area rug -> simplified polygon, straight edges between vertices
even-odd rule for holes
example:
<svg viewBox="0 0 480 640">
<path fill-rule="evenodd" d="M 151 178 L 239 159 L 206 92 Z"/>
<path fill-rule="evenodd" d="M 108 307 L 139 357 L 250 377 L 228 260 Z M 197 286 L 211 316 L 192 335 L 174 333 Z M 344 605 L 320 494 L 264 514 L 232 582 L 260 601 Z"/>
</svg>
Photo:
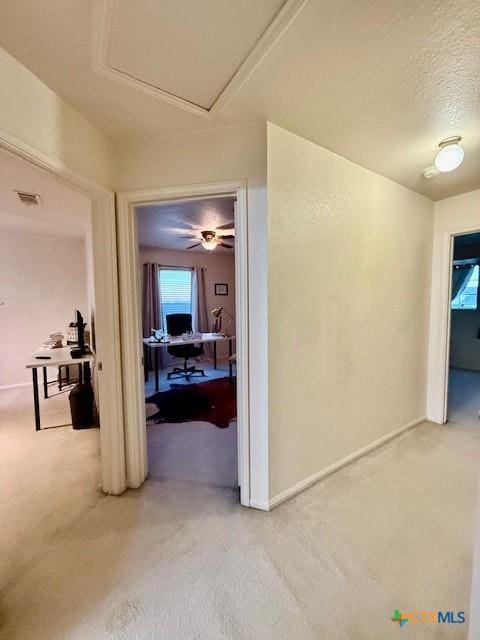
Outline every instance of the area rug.
<svg viewBox="0 0 480 640">
<path fill-rule="evenodd" d="M 158 392 L 146 399 L 146 403 L 156 405 L 158 411 L 149 416 L 148 423 L 155 423 L 187 422 L 194 421 L 209 422 L 220 428 L 226 428 L 236 416 L 236 384 L 227 377 L 213 380 L 185 385 L 181 384 L 172 384 L 170 390 L 163 392 Z"/>
</svg>

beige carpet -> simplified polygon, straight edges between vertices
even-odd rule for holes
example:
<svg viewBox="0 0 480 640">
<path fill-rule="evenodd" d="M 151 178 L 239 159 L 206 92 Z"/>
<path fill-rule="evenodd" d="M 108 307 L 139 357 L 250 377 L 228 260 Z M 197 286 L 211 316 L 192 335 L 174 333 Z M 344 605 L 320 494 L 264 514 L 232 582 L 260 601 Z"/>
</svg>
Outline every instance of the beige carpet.
<svg viewBox="0 0 480 640">
<path fill-rule="evenodd" d="M 267 514 L 239 507 L 233 489 L 164 477 L 163 472 L 152 478 L 141 490 L 116 498 L 98 494 L 98 431 L 51 430 L 37 435 L 32 431 L 28 392 L 0 393 L 0 466 L 2 493 L 0 538 L 2 575 L 1 638 L 29 640 L 188 640 L 273 640 L 383 640 L 391 638 L 466 638 L 466 626 L 411 625 L 403 630 L 389 620 L 394 609 L 468 609 L 472 539 L 480 442 L 476 429 L 422 425 Z M 15 394 L 16 404 L 5 398 Z"/>
</svg>

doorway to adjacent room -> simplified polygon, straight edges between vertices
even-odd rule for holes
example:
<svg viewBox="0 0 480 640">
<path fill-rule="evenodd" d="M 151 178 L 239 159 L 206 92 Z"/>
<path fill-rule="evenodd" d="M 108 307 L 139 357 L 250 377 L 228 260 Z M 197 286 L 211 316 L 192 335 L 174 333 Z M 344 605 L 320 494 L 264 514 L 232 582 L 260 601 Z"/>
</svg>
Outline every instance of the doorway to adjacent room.
<svg viewBox="0 0 480 640">
<path fill-rule="evenodd" d="M 65 412 L 64 393 L 51 398 L 51 391 L 63 391 L 64 377 L 66 382 L 73 381 L 62 364 L 62 389 L 58 390 L 58 380 L 49 376 L 54 369 L 47 366 L 44 379 L 42 366 L 40 374 L 36 374 L 39 383 L 38 413 L 35 411 L 31 383 L 21 378 L 26 352 L 21 351 L 28 346 L 28 355 L 39 346 L 38 341 L 53 340 L 60 336 L 45 336 L 45 332 L 55 334 L 65 331 L 63 342 L 68 342 L 68 333 L 61 324 L 66 320 L 68 325 L 74 320 L 75 307 L 85 308 L 84 318 L 89 325 L 92 347 L 95 340 L 94 371 L 96 402 L 102 424 L 99 435 L 101 453 L 101 485 L 105 493 L 120 494 L 126 489 L 118 318 L 112 311 L 118 309 L 118 282 L 116 268 L 114 193 L 95 181 L 76 172 L 12 135 L 0 135 L 0 152 L 3 164 L 1 185 L 3 190 L 3 228 L 23 236 L 17 247 L 7 242 L 2 256 L 5 261 L 9 254 L 18 261 L 17 275 L 2 291 L 8 293 L 8 301 L 1 297 L 4 321 L 17 304 L 27 302 L 24 289 L 26 276 L 32 294 L 31 309 L 36 302 L 37 310 L 21 312 L 19 307 L 10 318 L 10 332 L 4 331 L 4 339 L 8 341 L 12 331 L 23 332 L 28 324 L 41 332 L 25 335 L 20 348 L 9 357 L 10 366 L 2 370 L 3 397 L 9 410 L 14 407 L 4 394 L 25 395 L 25 433 L 32 443 L 32 456 L 41 437 L 43 444 L 45 439 L 57 437 L 61 429 L 46 430 L 40 435 L 36 429 L 35 413 L 39 416 L 40 427 L 68 423 L 69 405 Z M 69 252 L 64 238 L 74 236 L 83 228 L 84 250 L 77 248 Z M 54 305 L 47 309 L 49 296 L 53 296 L 58 281 L 70 273 L 71 276 L 63 294 L 57 295 Z M 15 210 L 20 191 L 27 199 L 40 202 L 40 206 L 30 205 L 32 209 Z M 55 327 L 51 332 L 53 322 L 42 323 L 52 310 L 57 309 Z M 64 262 L 55 270 L 55 256 L 67 249 Z M 69 212 L 79 211 L 78 204 L 88 221 L 75 219 Z M 46 259 L 44 264 L 32 258 L 33 250 Z M 51 271 L 50 282 L 45 281 L 47 266 Z M 86 280 L 83 293 L 81 285 L 83 269 Z M 62 304 L 70 300 L 68 314 Z M 2 411 L 2 418 L 8 419 L 8 412 Z M 47 286 L 43 294 L 39 294 L 41 286 Z M 90 313 L 95 299 L 97 300 L 93 314 Z M 23 453 L 30 455 L 25 447 L 20 447 Z M 52 198 L 53 194 L 64 194 L 58 198 Z M 75 203 L 71 210 L 67 202 Z M 76 237 L 78 246 L 83 239 Z M 44 477 L 52 480 L 54 475 Z"/>
<path fill-rule="evenodd" d="M 447 421 L 465 426 L 480 427 L 480 322 L 479 289 L 480 254 L 480 233 L 471 233 L 454 236 L 453 243 L 450 313 L 450 326 L 447 413 Z"/>
<path fill-rule="evenodd" d="M 150 476 L 168 480 L 206 484 L 236 490 L 238 486 L 237 447 L 235 276 L 235 195 L 214 197 L 145 205 L 136 207 L 139 259 L 141 267 L 141 306 L 148 456 Z"/>
<path fill-rule="evenodd" d="M 118 228 L 125 408 L 127 477 L 128 486 L 140 486 L 155 467 L 148 459 L 147 418 L 158 425 L 174 425 L 169 427 L 174 432 L 176 423 L 169 421 L 168 406 L 178 407 L 172 397 L 156 396 L 146 409 L 145 394 L 162 394 L 183 387 L 206 384 L 208 397 L 199 400 L 197 392 L 188 409 L 207 423 L 218 444 L 220 439 L 236 441 L 237 466 L 232 457 L 225 457 L 225 464 L 231 472 L 237 470 L 237 479 L 233 483 L 240 488 L 240 503 L 250 507 L 250 468 L 249 319 L 246 182 L 236 181 L 179 187 L 165 187 L 147 191 L 118 194 Z M 164 207 L 168 210 L 183 204 L 199 201 L 214 203 L 218 199 L 224 207 L 228 203 L 230 219 L 224 219 L 217 211 L 206 225 L 203 221 L 178 224 L 179 220 L 166 222 L 168 215 L 162 219 L 181 245 L 165 250 L 186 252 L 200 256 L 218 250 L 217 255 L 235 264 L 230 269 L 231 287 L 228 278 L 218 277 L 201 280 L 201 266 L 163 259 L 163 265 L 150 255 L 146 263 L 157 264 L 157 273 L 149 281 L 159 285 L 158 296 L 163 283 L 164 297 L 157 305 L 157 319 L 144 324 L 143 303 L 143 267 L 139 246 L 151 243 L 153 225 L 146 233 L 147 243 L 139 237 L 142 232 L 138 212 Z M 199 322 L 198 298 L 202 285 L 206 289 L 203 322 Z M 167 315 L 184 316 L 182 326 L 167 325 Z M 172 288 L 185 293 L 178 301 L 168 297 Z M 216 397 L 227 397 L 227 402 L 211 401 L 212 393 Z M 256 472 L 262 479 L 267 470 L 263 465 Z M 143 343 L 152 335 L 158 346 Z M 158 356 L 158 386 L 155 374 L 155 360 Z M 174 346 L 190 353 L 169 352 Z M 208 470 L 203 478 L 215 483 Z M 234 295 L 228 304 L 221 304 L 234 291 Z M 166 429 L 158 426 L 152 429 L 165 433 Z M 177 363 L 167 362 L 171 357 L 177 357 Z M 205 469 L 209 463 L 208 458 L 201 463 Z M 215 348 L 217 352 L 217 369 L 215 369 Z M 215 268 L 211 267 L 210 275 L 215 274 Z M 166 313 L 164 308 L 178 313 Z"/>
</svg>

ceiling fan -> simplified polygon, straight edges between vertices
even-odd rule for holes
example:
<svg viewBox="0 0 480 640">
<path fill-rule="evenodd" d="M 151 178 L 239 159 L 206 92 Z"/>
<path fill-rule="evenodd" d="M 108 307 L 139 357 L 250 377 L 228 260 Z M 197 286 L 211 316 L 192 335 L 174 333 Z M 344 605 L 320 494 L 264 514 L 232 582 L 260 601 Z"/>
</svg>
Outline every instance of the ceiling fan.
<svg viewBox="0 0 480 640">
<path fill-rule="evenodd" d="M 218 234 L 217 231 L 207 230 L 200 231 L 202 238 L 198 242 L 186 248 L 189 250 L 201 245 L 208 251 L 213 251 L 218 246 L 220 246 L 229 249 L 233 249 L 234 245 L 227 244 L 222 240 L 230 240 L 235 238 L 234 233 L 226 234 Z M 190 236 L 182 236 L 186 238 L 194 239 Z M 233 231 L 233 227 L 230 229 L 226 229 Z"/>
</svg>

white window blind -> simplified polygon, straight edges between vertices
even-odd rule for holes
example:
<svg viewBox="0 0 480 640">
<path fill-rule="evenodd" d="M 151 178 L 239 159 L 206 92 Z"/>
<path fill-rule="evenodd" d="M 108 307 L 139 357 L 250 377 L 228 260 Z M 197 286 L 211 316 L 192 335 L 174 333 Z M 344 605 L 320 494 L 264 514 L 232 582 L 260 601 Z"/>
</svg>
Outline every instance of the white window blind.
<svg viewBox="0 0 480 640">
<path fill-rule="evenodd" d="M 173 269 L 161 269 L 159 277 L 160 293 L 162 313 L 162 326 L 166 331 L 166 316 L 173 313 L 192 313 L 192 271 L 188 269 Z"/>
<path fill-rule="evenodd" d="M 470 266 L 470 274 L 466 283 L 466 285 L 462 290 L 455 298 L 452 302 L 451 309 L 464 310 L 476 310 L 478 303 L 479 277 L 479 265 Z"/>
</svg>

